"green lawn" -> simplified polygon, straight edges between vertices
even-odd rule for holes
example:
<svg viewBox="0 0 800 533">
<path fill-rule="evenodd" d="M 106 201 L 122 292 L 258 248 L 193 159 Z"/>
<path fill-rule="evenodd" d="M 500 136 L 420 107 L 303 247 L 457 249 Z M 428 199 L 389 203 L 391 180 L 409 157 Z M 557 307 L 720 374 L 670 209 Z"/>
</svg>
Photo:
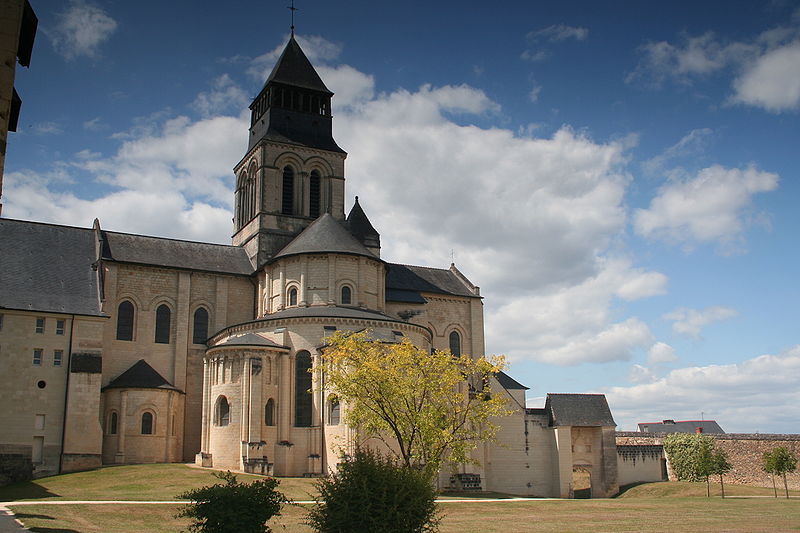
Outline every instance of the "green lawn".
<svg viewBox="0 0 800 533">
<path fill-rule="evenodd" d="M 440 533 L 471 533 L 562 532 L 673 531 L 677 528 L 693 532 L 730 531 L 765 532 L 800 531 L 800 500 L 795 492 L 793 499 L 762 497 L 772 495 L 772 489 L 726 485 L 726 494 L 752 496 L 748 498 L 705 498 L 705 483 L 646 483 L 628 489 L 617 499 L 477 503 L 441 503 L 440 507 L 444 517 Z M 207 471 L 180 465 L 109 466 L 95 471 L 57 476 L 0 488 L 0 501 L 20 499 L 33 500 L 170 500 L 182 491 L 218 481 Z M 12 507 L 16 514 L 32 531 L 40 533 L 175 533 L 186 528 L 188 522 L 174 516 L 180 506 L 171 504 L 149 505 L 29 505 Z M 284 508 L 283 514 L 269 523 L 275 532 L 310 533 L 310 529 L 303 524 L 304 506 L 291 505 Z M 280 489 L 293 499 L 308 499 L 313 487 L 310 479 L 281 478 Z M 256 479 L 257 476 L 240 475 L 240 479 Z"/>
</svg>

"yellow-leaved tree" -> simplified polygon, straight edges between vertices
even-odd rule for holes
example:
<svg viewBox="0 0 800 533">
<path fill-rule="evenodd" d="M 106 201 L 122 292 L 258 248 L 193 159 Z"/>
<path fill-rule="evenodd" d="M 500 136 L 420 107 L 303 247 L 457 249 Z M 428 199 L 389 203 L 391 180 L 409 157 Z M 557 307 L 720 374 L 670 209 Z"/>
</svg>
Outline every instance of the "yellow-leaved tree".
<svg viewBox="0 0 800 533">
<path fill-rule="evenodd" d="M 406 339 L 396 344 L 370 340 L 368 332 L 340 332 L 327 338 L 320 364 L 315 367 L 316 379 L 337 396 L 346 406 L 344 422 L 356 429 L 361 438 L 378 438 L 404 466 L 424 469 L 432 477 L 445 462 L 473 462 L 469 454 L 480 442 L 493 440 L 498 429 L 495 419 L 509 414 L 505 390 L 492 390 L 490 377 L 503 369 L 506 364 L 502 356 L 472 358 L 468 355 L 454 356 L 448 351 L 429 351 L 418 348 Z"/>
</svg>

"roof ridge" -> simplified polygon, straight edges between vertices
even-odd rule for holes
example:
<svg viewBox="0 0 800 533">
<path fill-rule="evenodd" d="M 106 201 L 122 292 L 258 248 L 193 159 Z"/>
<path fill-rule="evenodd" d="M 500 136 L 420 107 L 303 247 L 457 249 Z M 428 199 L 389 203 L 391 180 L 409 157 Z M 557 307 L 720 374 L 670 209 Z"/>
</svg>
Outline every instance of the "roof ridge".
<svg viewBox="0 0 800 533">
<path fill-rule="evenodd" d="M 102 233 L 110 233 L 118 235 L 124 235 L 158 240 L 178 242 L 197 244 L 212 246 L 218 246 L 227 248 L 240 249 L 240 246 L 232 245 L 228 244 L 214 243 L 192 240 L 174 238 L 172 237 L 164 237 L 116 231 L 103 229 Z"/>
<path fill-rule="evenodd" d="M 91 231 L 94 229 L 91 227 L 86 227 L 55 223 L 51 222 L 37 221 L 10 218 L 6 217 L 0 217 L 0 221 L 7 221 L 11 222 L 29 224 L 33 224 L 41 226 L 47 226 L 83 230 L 87 231 Z"/>
<path fill-rule="evenodd" d="M 409 267 L 426 269 L 431 270 L 435 270 L 452 273 L 452 271 L 448 268 L 431 267 L 419 265 L 414 265 L 402 263 L 391 263 L 390 261 L 389 265 L 391 266 L 393 265 Z"/>
</svg>

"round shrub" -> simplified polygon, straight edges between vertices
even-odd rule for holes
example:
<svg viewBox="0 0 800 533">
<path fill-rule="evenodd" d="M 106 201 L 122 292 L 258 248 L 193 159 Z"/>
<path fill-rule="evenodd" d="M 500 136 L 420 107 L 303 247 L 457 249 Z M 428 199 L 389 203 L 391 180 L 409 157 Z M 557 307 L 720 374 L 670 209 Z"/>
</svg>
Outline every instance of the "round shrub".
<svg viewBox="0 0 800 533">
<path fill-rule="evenodd" d="M 424 533 L 437 531 L 440 518 L 435 502 L 436 492 L 431 478 L 421 470 L 402 466 L 392 459 L 368 450 L 357 450 L 352 458 L 348 458 L 338 465 L 338 472 L 318 481 L 316 485 L 319 494 L 316 505 L 309 511 L 306 521 L 317 533 Z"/>
</svg>

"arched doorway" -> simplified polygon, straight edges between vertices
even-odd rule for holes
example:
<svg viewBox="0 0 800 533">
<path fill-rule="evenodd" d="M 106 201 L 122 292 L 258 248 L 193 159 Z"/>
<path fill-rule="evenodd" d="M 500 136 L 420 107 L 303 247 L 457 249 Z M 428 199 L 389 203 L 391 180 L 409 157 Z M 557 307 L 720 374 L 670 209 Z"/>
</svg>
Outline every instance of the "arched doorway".
<svg viewBox="0 0 800 533">
<path fill-rule="evenodd" d="M 591 490 L 591 465 L 583 464 L 577 464 L 573 466 L 572 485 L 572 497 L 576 499 L 588 499 L 592 497 Z"/>
</svg>

